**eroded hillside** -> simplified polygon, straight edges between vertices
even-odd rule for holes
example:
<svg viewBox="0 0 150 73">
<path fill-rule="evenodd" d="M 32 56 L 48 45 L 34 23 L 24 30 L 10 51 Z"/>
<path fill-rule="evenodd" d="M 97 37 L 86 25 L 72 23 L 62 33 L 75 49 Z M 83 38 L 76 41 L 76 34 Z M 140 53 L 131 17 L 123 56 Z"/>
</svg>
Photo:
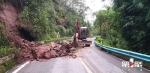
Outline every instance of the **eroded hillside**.
<svg viewBox="0 0 150 73">
<path fill-rule="evenodd" d="M 69 9 L 69 5 L 68 5 L 64 3 L 68 1 L 67 0 L 62 1 L 62 2 L 57 0 L 39 1 L 33 2 L 35 1 L 21 0 L 4 0 L 4 1 L 0 6 L 1 7 L 0 10 L 1 30 L 2 32 L 1 33 L 6 41 L 7 41 L 7 45 L 12 47 L 15 49 L 20 51 L 15 55 L 15 59 L 17 60 L 17 63 L 21 63 L 27 60 L 32 60 L 37 59 L 35 60 L 44 59 L 49 59 L 52 57 L 62 56 L 69 55 L 74 56 L 72 51 L 73 51 L 71 42 L 63 41 L 58 41 L 54 43 L 43 44 L 45 43 L 43 41 L 39 43 L 34 41 L 48 40 L 52 40 L 51 39 L 56 37 L 57 33 L 58 32 L 59 32 L 61 37 L 70 36 L 73 34 L 74 29 L 74 19 L 78 18 L 81 25 L 89 25 L 88 23 L 84 22 L 82 14 L 78 13 L 75 8 L 71 7 Z"/>
</svg>

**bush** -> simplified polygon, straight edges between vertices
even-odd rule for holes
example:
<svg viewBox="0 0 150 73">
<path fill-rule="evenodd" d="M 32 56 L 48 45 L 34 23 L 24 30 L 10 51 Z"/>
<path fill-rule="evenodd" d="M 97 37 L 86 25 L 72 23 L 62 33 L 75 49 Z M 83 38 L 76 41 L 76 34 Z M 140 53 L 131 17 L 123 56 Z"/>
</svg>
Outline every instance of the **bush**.
<svg viewBox="0 0 150 73">
<path fill-rule="evenodd" d="M 98 43 L 102 43 L 103 39 L 102 40 L 101 36 L 97 36 L 96 39 L 96 40 Z"/>
<path fill-rule="evenodd" d="M 44 40 L 45 43 L 47 43 L 58 40 L 67 40 L 71 38 L 72 37 L 63 37 L 59 38 L 53 38 L 50 40 Z"/>
<path fill-rule="evenodd" d="M 1 57 L 5 56 L 13 52 L 13 48 L 6 46 L 0 46 L 0 57 Z"/>
<path fill-rule="evenodd" d="M 50 36 L 51 35 L 50 37 L 52 38 L 56 38 L 57 37 L 57 33 L 54 31 L 55 32 L 51 32 Z"/>
<path fill-rule="evenodd" d="M 9 70 L 15 66 L 15 59 L 13 58 L 9 60 L 4 63 L 0 64 L 0 73 L 4 73 Z"/>
<path fill-rule="evenodd" d="M 5 68 L 7 70 L 9 70 L 15 66 L 15 59 L 13 58 L 9 60 L 2 64 Z"/>
<path fill-rule="evenodd" d="M 0 65 L 0 73 L 5 73 L 6 72 L 6 68 L 2 65 Z"/>
<path fill-rule="evenodd" d="M 62 26 L 57 26 L 57 30 L 55 31 L 59 32 L 60 36 L 61 37 L 62 37 L 66 36 L 67 32 L 65 28 Z"/>
<path fill-rule="evenodd" d="M 46 34 L 43 38 L 43 40 L 51 40 L 51 36 L 48 34 Z"/>
<path fill-rule="evenodd" d="M 4 35 L 5 32 L 3 31 L 4 29 L 4 25 L 1 19 L 0 22 L 0 32 L 1 30 L 0 35 L 0 46 L 7 46 L 8 44 L 6 37 L 8 36 Z"/>
</svg>

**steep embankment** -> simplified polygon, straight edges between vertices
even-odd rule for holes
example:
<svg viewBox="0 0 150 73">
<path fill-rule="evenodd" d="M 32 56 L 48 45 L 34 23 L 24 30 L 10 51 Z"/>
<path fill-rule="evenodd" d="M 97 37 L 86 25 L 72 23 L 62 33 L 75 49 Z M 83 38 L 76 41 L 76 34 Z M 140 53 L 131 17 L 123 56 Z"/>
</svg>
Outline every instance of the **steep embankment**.
<svg viewBox="0 0 150 73">
<path fill-rule="evenodd" d="M 31 25 L 27 25 L 23 24 L 21 25 L 22 29 L 20 30 L 18 29 L 19 27 L 18 17 L 20 13 L 20 11 L 14 7 L 13 6 L 10 2 L 6 2 L 5 4 L 1 5 L 1 9 L 2 9 L 0 12 L 0 18 L 4 25 L 3 31 L 6 32 L 4 34 L 6 35 L 7 39 L 12 40 L 9 42 L 15 42 L 15 45 L 19 44 L 18 45 L 18 47 L 21 43 L 21 40 L 23 40 L 21 37 L 22 34 L 29 36 L 30 39 L 32 37 L 28 34 L 31 34 L 27 32 L 29 31 L 23 30 L 28 28 L 32 29 L 33 27 L 31 23 Z"/>
<path fill-rule="evenodd" d="M 15 27 L 17 23 L 17 18 L 19 14 L 19 11 L 18 13 L 17 9 L 14 8 L 11 3 L 7 2 L 1 6 L 2 10 L 0 12 L 0 17 L 3 21 L 4 22 L 6 27 L 7 27 L 7 30 L 12 31 L 13 30 L 12 27 Z"/>
<path fill-rule="evenodd" d="M 20 13 L 19 10 L 18 10 L 14 7 L 13 6 L 10 2 L 6 2 L 5 4 L 1 5 L 1 9 L 2 9 L 0 12 L 0 17 L 1 21 L 3 24 L 2 31 L 5 36 L 5 38 L 10 42 L 8 43 L 14 46 L 14 48 L 23 48 L 24 45 L 29 46 L 30 43 L 32 43 L 22 38 L 21 37 L 18 30 L 17 25 L 18 27 L 18 20 L 17 20 Z M 22 54 L 18 54 L 18 56 L 20 55 Z M 26 26 L 25 26 L 23 27 L 28 27 Z M 19 58 L 20 57 L 16 58 L 19 59 Z"/>
<path fill-rule="evenodd" d="M 46 59 L 50 59 L 52 57 L 56 57 L 61 56 L 70 55 L 74 57 L 75 55 L 71 54 L 73 53 L 73 50 L 71 48 L 71 43 L 65 41 L 61 42 L 60 41 L 53 43 L 44 44 L 44 42 L 40 43 L 33 42 L 33 41 L 31 42 L 27 40 L 22 38 L 21 35 L 22 34 L 27 35 L 25 36 L 30 36 L 26 34 L 30 34 L 25 30 L 23 30 L 27 32 L 20 32 L 20 30 L 18 28 L 18 20 L 17 20 L 20 13 L 19 10 L 18 10 L 14 7 L 13 6 L 10 2 L 7 2 L 1 6 L 2 10 L 0 12 L 0 18 L 3 23 L 3 28 L 2 26 L 3 30 L 1 31 L 5 32 L 2 34 L 4 34 L 7 40 L 9 40 L 9 44 L 14 43 L 14 45 L 13 45 L 16 49 L 19 48 L 20 48 L 19 53 L 18 52 L 15 56 L 17 61 L 17 63 L 21 63 L 28 60 L 32 60 L 37 59 L 35 60 L 44 59 L 42 58 Z M 28 26 L 24 24 L 22 24 L 21 28 L 24 29 L 25 29 L 32 26 L 32 24 L 28 25 Z"/>
<path fill-rule="evenodd" d="M 1 5 L 1 9 L 2 9 L 0 12 L 0 18 L 3 24 L 3 30 L 1 30 L 5 33 L 3 33 L 8 40 L 10 40 L 10 42 L 15 42 L 15 44 L 21 44 L 21 41 L 22 39 L 19 35 L 17 28 L 17 24 L 18 24 L 17 20 L 19 13 L 19 11 L 13 7 L 11 3 L 9 2 L 4 3 L 6 4 Z"/>
</svg>

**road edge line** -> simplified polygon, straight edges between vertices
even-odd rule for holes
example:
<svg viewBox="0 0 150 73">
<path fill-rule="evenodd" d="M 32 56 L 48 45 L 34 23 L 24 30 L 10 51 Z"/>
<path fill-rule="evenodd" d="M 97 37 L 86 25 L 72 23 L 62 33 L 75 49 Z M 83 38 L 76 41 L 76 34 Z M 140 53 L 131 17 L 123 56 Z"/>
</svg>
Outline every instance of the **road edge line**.
<svg viewBox="0 0 150 73">
<path fill-rule="evenodd" d="M 143 67 L 141 68 L 143 69 L 150 72 L 150 70 Z"/>
<path fill-rule="evenodd" d="M 12 73 L 16 73 L 28 64 L 30 63 L 28 60 L 27 62 L 20 66 L 19 68 L 12 72 Z"/>
</svg>

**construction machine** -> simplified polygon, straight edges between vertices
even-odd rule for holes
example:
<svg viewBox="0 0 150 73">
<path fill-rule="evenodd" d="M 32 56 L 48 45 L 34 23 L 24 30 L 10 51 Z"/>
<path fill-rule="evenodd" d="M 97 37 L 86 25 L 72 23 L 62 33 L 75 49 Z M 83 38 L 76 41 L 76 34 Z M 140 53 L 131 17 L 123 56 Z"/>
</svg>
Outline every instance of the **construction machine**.
<svg viewBox="0 0 150 73">
<path fill-rule="evenodd" d="M 91 43 L 92 45 L 92 41 L 88 41 L 87 39 L 88 33 L 88 27 L 80 27 L 80 26 L 77 19 L 75 21 L 75 25 L 74 23 L 75 27 L 75 32 L 73 36 L 73 43 L 74 47 L 80 46 L 80 45 L 88 47 L 90 46 Z"/>
</svg>

